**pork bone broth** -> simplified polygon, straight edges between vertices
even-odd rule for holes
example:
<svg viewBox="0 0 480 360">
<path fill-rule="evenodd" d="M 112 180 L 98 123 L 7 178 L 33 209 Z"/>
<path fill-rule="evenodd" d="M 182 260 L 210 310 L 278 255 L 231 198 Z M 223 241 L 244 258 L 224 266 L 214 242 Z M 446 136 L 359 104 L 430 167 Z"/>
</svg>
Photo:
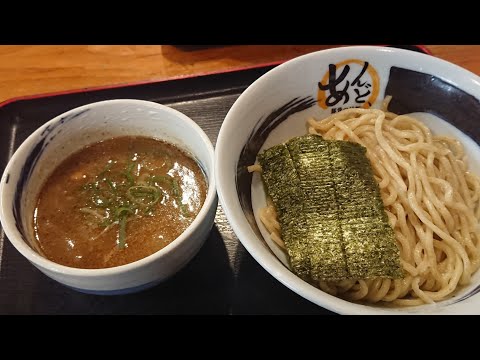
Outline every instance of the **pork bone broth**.
<svg viewBox="0 0 480 360">
<path fill-rule="evenodd" d="M 56 263 L 77 268 L 106 268 L 126 264 L 143 258 L 161 249 L 177 238 L 192 222 L 200 210 L 205 200 L 207 188 L 205 176 L 196 161 L 174 145 L 162 141 L 144 137 L 128 137 L 115 138 L 93 144 L 70 156 L 52 173 L 43 186 L 38 199 L 33 220 L 35 236 L 45 256 Z"/>
</svg>

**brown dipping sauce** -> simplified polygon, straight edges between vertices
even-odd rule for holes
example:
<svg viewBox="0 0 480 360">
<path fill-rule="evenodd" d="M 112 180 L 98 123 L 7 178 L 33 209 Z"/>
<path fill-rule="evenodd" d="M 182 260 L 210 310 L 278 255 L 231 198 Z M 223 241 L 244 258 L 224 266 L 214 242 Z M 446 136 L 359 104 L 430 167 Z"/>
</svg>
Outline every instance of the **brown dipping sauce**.
<svg viewBox="0 0 480 360">
<path fill-rule="evenodd" d="M 108 268 L 133 262 L 155 253 L 176 239 L 192 222 L 200 210 L 206 198 L 207 183 L 203 172 L 195 160 L 173 145 L 162 141 L 144 137 L 127 136 L 110 139 L 88 146 L 66 159 L 48 178 L 40 193 L 34 215 L 34 226 L 35 236 L 45 256 L 56 263 L 77 268 Z"/>
</svg>

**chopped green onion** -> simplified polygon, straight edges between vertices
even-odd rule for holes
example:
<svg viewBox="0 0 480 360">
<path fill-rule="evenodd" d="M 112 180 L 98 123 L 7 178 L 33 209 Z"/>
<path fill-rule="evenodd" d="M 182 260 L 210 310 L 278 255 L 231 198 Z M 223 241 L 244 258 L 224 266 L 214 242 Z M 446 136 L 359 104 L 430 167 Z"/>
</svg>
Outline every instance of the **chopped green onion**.
<svg viewBox="0 0 480 360">
<path fill-rule="evenodd" d="M 102 179 L 106 172 L 110 171 L 110 170 L 113 165 L 113 161 L 111 160 L 109 160 L 109 161 L 102 171 L 97 175 L 97 178 Z"/>
<path fill-rule="evenodd" d="M 123 216 L 123 214 L 124 212 L 126 217 L 127 215 L 127 213 L 133 214 L 135 212 L 129 207 L 120 207 L 116 209 L 115 214 L 116 217 L 119 218 Z"/>
<path fill-rule="evenodd" d="M 163 184 L 171 188 L 173 178 L 169 176 L 161 175 L 155 175 L 150 177 L 149 182 L 148 180 L 149 185 L 157 185 Z"/>
<path fill-rule="evenodd" d="M 127 191 L 127 197 L 133 202 L 141 206 L 150 206 L 158 202 L 162 195 L 158 188 L 153 186 L 148 186 L 138 185 L 130 187 Z M 144 202 L 143 200 L 150 198 L 150 202 Z"/>
<path fill-rule="evenodd" d="M 174 178 L 172 178 L 172 184 L 173 188 L 172 191 L 172 195 L 175 197 L 179 197 L 181 194 L 181 190 L 177 180 Z"/>
<path fill-rule="evenodd" d="M 130 216 L 139 216 L 152 215 L 155 210 L 156 204 L 163 199 L 165 194 L 169 194 L 172 200 L 174 200 L 184 217 L 191 216 L 187 204 L 182 203 L 183 192 L 179 180 L 167 174 L 163 175 L 156 175 L 148 173 L 138 174 L 135 170 L 138 163 L 134 161 L 127 163 L 123 169 L 113 169 L 117 161 L 110 160 L 96 177 L 95 181 L 84 185 L 81 190 L 87 192 L 89 201 L 80 211 L 95 218 L 99 226 L 106 229 L 118 224 L 118 248 L 123 250 L 126 246 L 126 240 L 127 234 L 126 225 Z"/>
<path fill-rule="evenodd" d="M 119 228 L 118 245 L 119 249 L 123 249 L 125 248 L 126 238 L 126 221 L 127 215 L 124 215 L 120 217 L 119 222 Z"/>
<path fill-rule="evenodd" d="M 133 186 L 134 184 L 134 179 L 132 173 L 132 171 L 135 165 L 134 163 L 130 163 L 127 167 L 126 171 L 124 173 L 130 186 Z"/>
<path fill-rule="evenodd" d="M 110 179 L 107 179 L 105 180 L 114 194 L 118 191 L 117 190 L 114 184 Z"/>
<path fill-rule="evenodd" d="M 190 211 L 187 208 L 186 204 L 184 204 L 180 202 L 179 205 L 180 208 L 182 212 L 183 216 L 188 217 L 192 216 L 191 215 Z"/>
<path fill-rule="evenodd" d="M 186 205 L 182 203 L 182 190 L 179 184 L 177 179 L 173 178 L 172 179 L 172 186 L 173 186 L 172 190 L 172 194 L 174 197 L 181 211 L 184 216 L 188 217 L 191 215 Z"/>
</svg>

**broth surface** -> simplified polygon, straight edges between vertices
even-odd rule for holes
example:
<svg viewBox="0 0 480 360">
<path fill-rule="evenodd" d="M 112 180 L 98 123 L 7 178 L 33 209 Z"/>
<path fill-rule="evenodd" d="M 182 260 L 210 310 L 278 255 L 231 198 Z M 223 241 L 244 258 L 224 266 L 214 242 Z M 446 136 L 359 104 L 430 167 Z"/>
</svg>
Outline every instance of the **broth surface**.
<svg viewBox="0 0 480 360">
<path fill-rule="evenodd" d="M 150 138 L 129 136 L 110 139 L 89 146 L 72 155 L 58 166 L 44 184 L 37 201 L 34 217 L 35 236 L 45 256 L 56 263 L 77 268 L 108 268 L 133 262 L 152 254 L 169 244 L 185 231 L 199 212 L 205 200 L 207 188 L 205 176 L 196 161 L 174 145 Z"/>
</svg>

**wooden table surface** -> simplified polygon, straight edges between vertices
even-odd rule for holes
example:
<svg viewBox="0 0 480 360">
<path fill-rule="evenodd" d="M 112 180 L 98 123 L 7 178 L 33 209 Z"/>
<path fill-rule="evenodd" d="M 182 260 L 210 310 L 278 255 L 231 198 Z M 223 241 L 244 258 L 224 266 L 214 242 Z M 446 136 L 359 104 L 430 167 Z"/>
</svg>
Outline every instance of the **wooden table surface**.
<svg viewBox="0 0 480 360">
<path fill-rule="evenodd" d="M 249 45 L 219 46 L 188 50 L 169 45 L 115 45 L 111 46 L 93 45 L 46 46 L 41 45 L 23 46 L 0 46 L 0 102 L 13 98 L 32 95 L 101 86 L 158 80 L 181 76 L 225 70 L 285 60 L 314 51 L 334 47 L 330 45 Z M 426 45 L 433 55 L 456 64 L 480 75 L 480 45 Z"/>
</svg>

